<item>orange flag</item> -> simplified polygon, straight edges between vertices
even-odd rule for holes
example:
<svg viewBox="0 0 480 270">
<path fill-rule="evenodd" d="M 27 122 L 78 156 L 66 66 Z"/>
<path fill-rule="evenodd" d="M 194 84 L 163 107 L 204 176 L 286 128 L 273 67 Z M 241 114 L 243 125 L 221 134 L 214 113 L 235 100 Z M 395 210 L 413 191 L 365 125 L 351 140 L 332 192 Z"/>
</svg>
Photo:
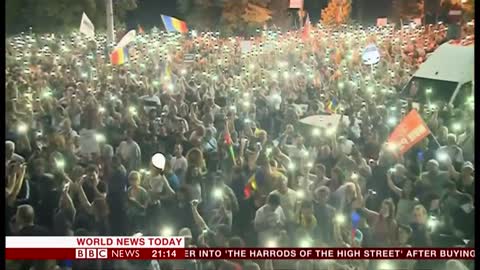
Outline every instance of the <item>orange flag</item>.
<svg viewBox="0 0 480 270">
<path fill-rule="evenodd" d="M 310 29 L 311 25 L 308 13 L 307 12 L 307 16 L 306 21 L 304 25 L 304 28 L 302 34 L 302 40 L 305 41 L 310 37 Z"/>
<path fill-rule="evenodd" d="M 140 34 L 144 34 L 145 33 L 143 27 L 140 25 L 138 25 L 138 33 Z"/>
<path fill-rule="evenodd" d="M 398 125 L 390 135 L 387 143 L 393 147 L 400 155 L 404 153 L 430 134 L 431 132 L 428 127 L 423 120 L 416 110 L 412 110 Z"/>
</svg>

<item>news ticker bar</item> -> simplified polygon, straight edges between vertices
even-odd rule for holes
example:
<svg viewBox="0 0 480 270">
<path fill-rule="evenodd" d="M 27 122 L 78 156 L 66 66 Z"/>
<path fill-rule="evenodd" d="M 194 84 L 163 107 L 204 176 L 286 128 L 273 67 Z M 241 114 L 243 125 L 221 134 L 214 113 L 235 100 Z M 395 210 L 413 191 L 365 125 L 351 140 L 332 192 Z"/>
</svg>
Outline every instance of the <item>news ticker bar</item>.
<svg viewBox="0 0 480 270">
<path fill-rule="evenodd" d="M 160 248 L 50 248 L 47 247 L 43 248 L 5 248 L 5 259 L 10 260 L 39 260 L 54 259 L 58 260 L 91 259 L 120 260 L 181 260 L 185 259 L 208 260 L 224 259 L 233 260 L 252 259 L 256 260 L 269 259 L 288 259 L 331 260 L 354 260 L 358 259 L 381 260 L 403 259 L 410 260 L 446 260 L 450 259 L 471 260 L 475 259 L 475 250 L 472 248 Z"/>
</svg>

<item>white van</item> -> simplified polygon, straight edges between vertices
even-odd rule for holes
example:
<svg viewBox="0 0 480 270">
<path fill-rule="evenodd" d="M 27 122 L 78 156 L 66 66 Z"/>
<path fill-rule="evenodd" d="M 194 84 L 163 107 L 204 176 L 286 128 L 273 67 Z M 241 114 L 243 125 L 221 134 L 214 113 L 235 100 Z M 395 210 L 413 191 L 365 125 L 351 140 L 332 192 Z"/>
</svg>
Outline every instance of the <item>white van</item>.
<svg viewBox="0 0 480 270">
<path fill-rule="evenodd" d="M 456 108 L 466 105 L 473 106 L 474 62 L 474 45 L 470 44 L 465 46 L 451 42 L 443 44 L 436 49 L 419 68 L 402 91 L 401 96 L 404 98 L 411 98 L 416 105 L 421 104 L 434 104 L 441 102 L 447 104 L 451 104 Z"/>
</svg>

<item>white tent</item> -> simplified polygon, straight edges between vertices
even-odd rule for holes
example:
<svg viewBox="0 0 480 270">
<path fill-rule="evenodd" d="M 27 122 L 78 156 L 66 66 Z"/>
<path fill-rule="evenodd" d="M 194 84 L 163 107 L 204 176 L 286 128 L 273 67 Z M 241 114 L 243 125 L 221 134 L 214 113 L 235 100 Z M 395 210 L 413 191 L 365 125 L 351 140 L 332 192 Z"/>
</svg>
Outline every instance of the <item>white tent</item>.
<svg viewBox="0 0 480 270">
<path fill-rule="evenodd" d="M 446 43 L 436 49 L 419 68 L 413 76 L 415 77 L 446 81 L 455 82 L 462 84 L 473 80 L 474 76 L 474 45 L 465 46 Z"/>
</svg>

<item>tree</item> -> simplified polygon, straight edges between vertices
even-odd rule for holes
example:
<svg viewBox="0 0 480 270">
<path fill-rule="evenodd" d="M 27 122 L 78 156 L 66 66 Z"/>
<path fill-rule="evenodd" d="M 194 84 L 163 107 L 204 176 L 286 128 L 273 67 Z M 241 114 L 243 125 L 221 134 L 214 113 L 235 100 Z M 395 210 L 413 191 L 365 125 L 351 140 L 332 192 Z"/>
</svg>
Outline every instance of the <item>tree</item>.
<svg viewBox="0 0 480 270">
<path fill-rule="evenodd" d="M 269 0 L 260 1 L 258 0 L 245 0 L 237 2 L 233 1 L 225 3 L 222 14 L 222 20 L 225 24 L 225 33 L 230 34 L 241 32 L 246 34 L 250 34 L 254 32 L 256 28 L 262 27 L 267 21 L 271 19 L 272 12 L 268 9 Z"/>
<path fill-rule="evenodd" d="M 31 26 L 34 32 L 50 32 L 69 31 L 73 29 L 78 29 L 83 11 L 87 14 L 94 24 L 97 30 L 106 28 L 106 21 L 105 0 L 78 0 L 74 1 L 66 0 L 6 0 L 6 27 L 7 33 L 17 33 L 23 31 L 27 31 Z M 117 20 L 121 21 L 129 10 L 133 10 L 137 7 L 136 0 L 114 0 L 114 13 Z"/>
<path fill-rule="evenodd" d="M 411 20 L 415 18 L 423 18 L 424 12 L 424 0 L 394 0 L 393 3 L 395 20 L 402 20 L 407 21 Z"/>
<path fill-rule="evenodd" d="M 326 8 L 322 10 L 321 16 L 321 20 L 323 24 L 330 25 L 337 25 L 344 24 L 348 22 L 350 18 L 351 6 L 351 0 L 331 0 Z"/>
<path fill-rule="evenodd" d="M 270 9 L 269 5 L 275 1 L 265 0 L 241 0 L 237 1 L 219 0 L 177 0 L 177 9 L 183 16 L 189 25 L 195 25 L 195 28 L 206 29 L 211 29 L 220 26 L 222 31 L 226 34 L 230 34 L 242 32 L 248 32 L 252 29 L 263 26 L 268 21 L 272 18 L 273 13 Z M 277 8 L 277 14 L 284 15 L 281 11 L 283 8 Z"/>
<path fill-rule="evenodd" d="M 270 3 L 268 6 L 269 10 L 272 12 L 271 17 L 272 17 L 270 23 L 282 29 L 288 30 L 292 24 L 292 16 L 290 16 L 290 12 L 289 5 L 290 1 L 288 0 L 272 0 L 274 1 L 270 1 Z"/>
<path fill-rule="evenodd" d="M 467 0 L 462 4 L 464 11 L 466 20 L 469 20 L 467 21 L 474 19 L 475 15 L 475 1 L 473 0 Z"/>
</svg>

